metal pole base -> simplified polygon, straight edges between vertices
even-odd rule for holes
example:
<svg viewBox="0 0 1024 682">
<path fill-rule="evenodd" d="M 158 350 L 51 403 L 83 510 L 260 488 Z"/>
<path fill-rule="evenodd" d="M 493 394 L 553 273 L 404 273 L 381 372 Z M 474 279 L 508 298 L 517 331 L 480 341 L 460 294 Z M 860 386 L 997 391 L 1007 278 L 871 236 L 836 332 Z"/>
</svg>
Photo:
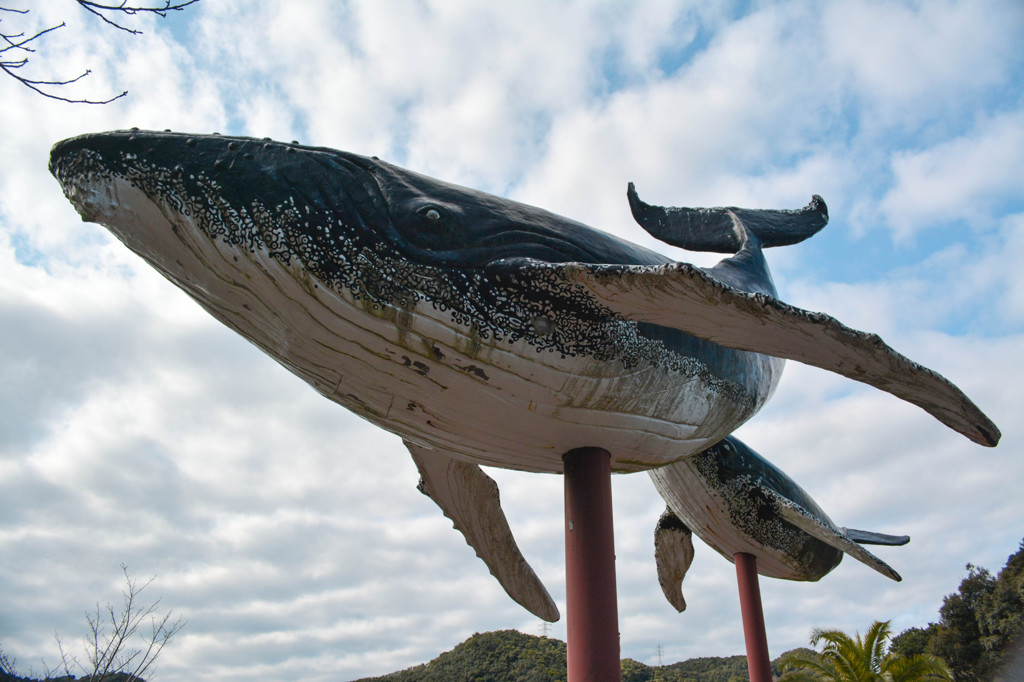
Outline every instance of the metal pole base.
<svg viewBox="0 0 1024 682">
<path fill-rule="evenodd" d="M 600 448 L 579 448 L 563 455 L 564 462 L 567 629 L 568 682 L 621 682 L 612 507 L 610 453 Z"/>
<path fill-rule="evenodd" d="M 736 553 L 734 557 L 738 583 L 749 676 L 751 682 L 772 682 L 772 675 L 756 566 L 756 556 L 744 553 Z"/>
</svg>

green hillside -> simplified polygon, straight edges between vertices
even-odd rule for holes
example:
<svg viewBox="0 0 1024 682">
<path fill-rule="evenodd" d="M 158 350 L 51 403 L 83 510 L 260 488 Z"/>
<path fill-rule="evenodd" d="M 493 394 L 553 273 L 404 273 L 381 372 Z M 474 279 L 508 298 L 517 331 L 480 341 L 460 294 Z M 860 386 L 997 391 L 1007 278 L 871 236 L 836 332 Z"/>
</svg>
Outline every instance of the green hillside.
<svg viewBox="0 0 1024 682">
<path fill-rule="evenodd" d="M 476 634 L 428 663 L 379 677 L 365 678 L 356 682 L 470 682 L 554 682 L 566 680 L 566 644 L 560 640 L 523 634 L 514 629 Z M 622 682 L 729 682 L 747 679 L 746 656 L 733 656 L 726 658 L 707 657 L 663 666 L 649 666 L 631 659 L 622 660 Z"/>
<path fill-rule="evenodd" d="M 505 680 L 520 680 L 524 682 L 545 682 L 566 679 L 566 644 L 560 640 L 523 634 L 514 629 L 476 634 L 449 651 L 443 653 L 428 663 L 380 677 L 366 678 L 358 682 L 448 682 L 465 681 L 483 682 Z"/>
</svg>

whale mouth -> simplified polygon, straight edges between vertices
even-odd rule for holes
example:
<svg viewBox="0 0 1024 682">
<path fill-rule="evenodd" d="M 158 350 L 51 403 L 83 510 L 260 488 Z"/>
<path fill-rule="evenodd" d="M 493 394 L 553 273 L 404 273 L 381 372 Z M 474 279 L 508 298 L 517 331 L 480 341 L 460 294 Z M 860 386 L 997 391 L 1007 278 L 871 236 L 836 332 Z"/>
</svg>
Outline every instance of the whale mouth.
<svg viewBox="0 0 1024 682">
<path fill-rule="evenodd" d="M 547 262 L 580 262 L 598 264 L 603 262 L 601 256 L 577 242 L 565 238 L 560 235 L 537 229 L 521 228 L 487 236 L 470 248 L 471 251 L 479 249 L 493 255 L 488 264 L 514 256 L 530 258 Z"/>
<path fill-rule="evenodd" d="M 590 251 L 573 241 L 539 229 L 517 229 L 487 235 L 475 241 L 450 250 L 421 250 L 421 259 L 440 266 L 456 266 L 463 269 L 480 269 L 515 260 L 524 259 L 552 263 L 581 262 L 591 264 L 601 264 L 605 260 L 598 254 Z"/>
</svg>

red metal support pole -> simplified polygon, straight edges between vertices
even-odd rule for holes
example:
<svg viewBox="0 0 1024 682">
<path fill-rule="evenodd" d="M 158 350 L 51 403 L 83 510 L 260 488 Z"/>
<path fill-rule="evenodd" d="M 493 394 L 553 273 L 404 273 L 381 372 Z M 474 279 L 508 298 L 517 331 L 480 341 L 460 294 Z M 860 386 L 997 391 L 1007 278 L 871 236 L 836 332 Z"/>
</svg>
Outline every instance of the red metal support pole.
<svg viewBox="0 0 1024 682">
<path fill-rule="evenodd" d="M 568 682 L 621 682 L 611 487 L 611 457 L 607 451 L 599 448 L 579 448 L 563 455 L 564 466 L 566 562 Z"/>
<path fill-rule="evenodd" d="M 756 564 L 756 556 L 745 553 L 736 553 L 734 557 L 738 583 L 749 676 L 750 682 L 772 682 L 772 676 Z"/>
</svg>

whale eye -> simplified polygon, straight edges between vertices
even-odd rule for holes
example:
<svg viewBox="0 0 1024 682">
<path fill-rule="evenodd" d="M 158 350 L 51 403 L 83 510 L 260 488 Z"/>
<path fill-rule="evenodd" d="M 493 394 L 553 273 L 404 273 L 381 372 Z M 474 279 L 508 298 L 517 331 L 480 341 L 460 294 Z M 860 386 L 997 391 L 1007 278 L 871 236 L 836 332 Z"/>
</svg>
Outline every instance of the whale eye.
<svg viewBox="0 0 1024 682">
<path fill-rule="evenodd" d="M 422 201 L 409 207 L 404 214 L 396 214 L 396 225 L 401 231 L 404 238 L 414 247 L 434 251 L 445 251 L 456 247 L 460 242 L 459 207 L 432 201 Z"/>
</svg>

